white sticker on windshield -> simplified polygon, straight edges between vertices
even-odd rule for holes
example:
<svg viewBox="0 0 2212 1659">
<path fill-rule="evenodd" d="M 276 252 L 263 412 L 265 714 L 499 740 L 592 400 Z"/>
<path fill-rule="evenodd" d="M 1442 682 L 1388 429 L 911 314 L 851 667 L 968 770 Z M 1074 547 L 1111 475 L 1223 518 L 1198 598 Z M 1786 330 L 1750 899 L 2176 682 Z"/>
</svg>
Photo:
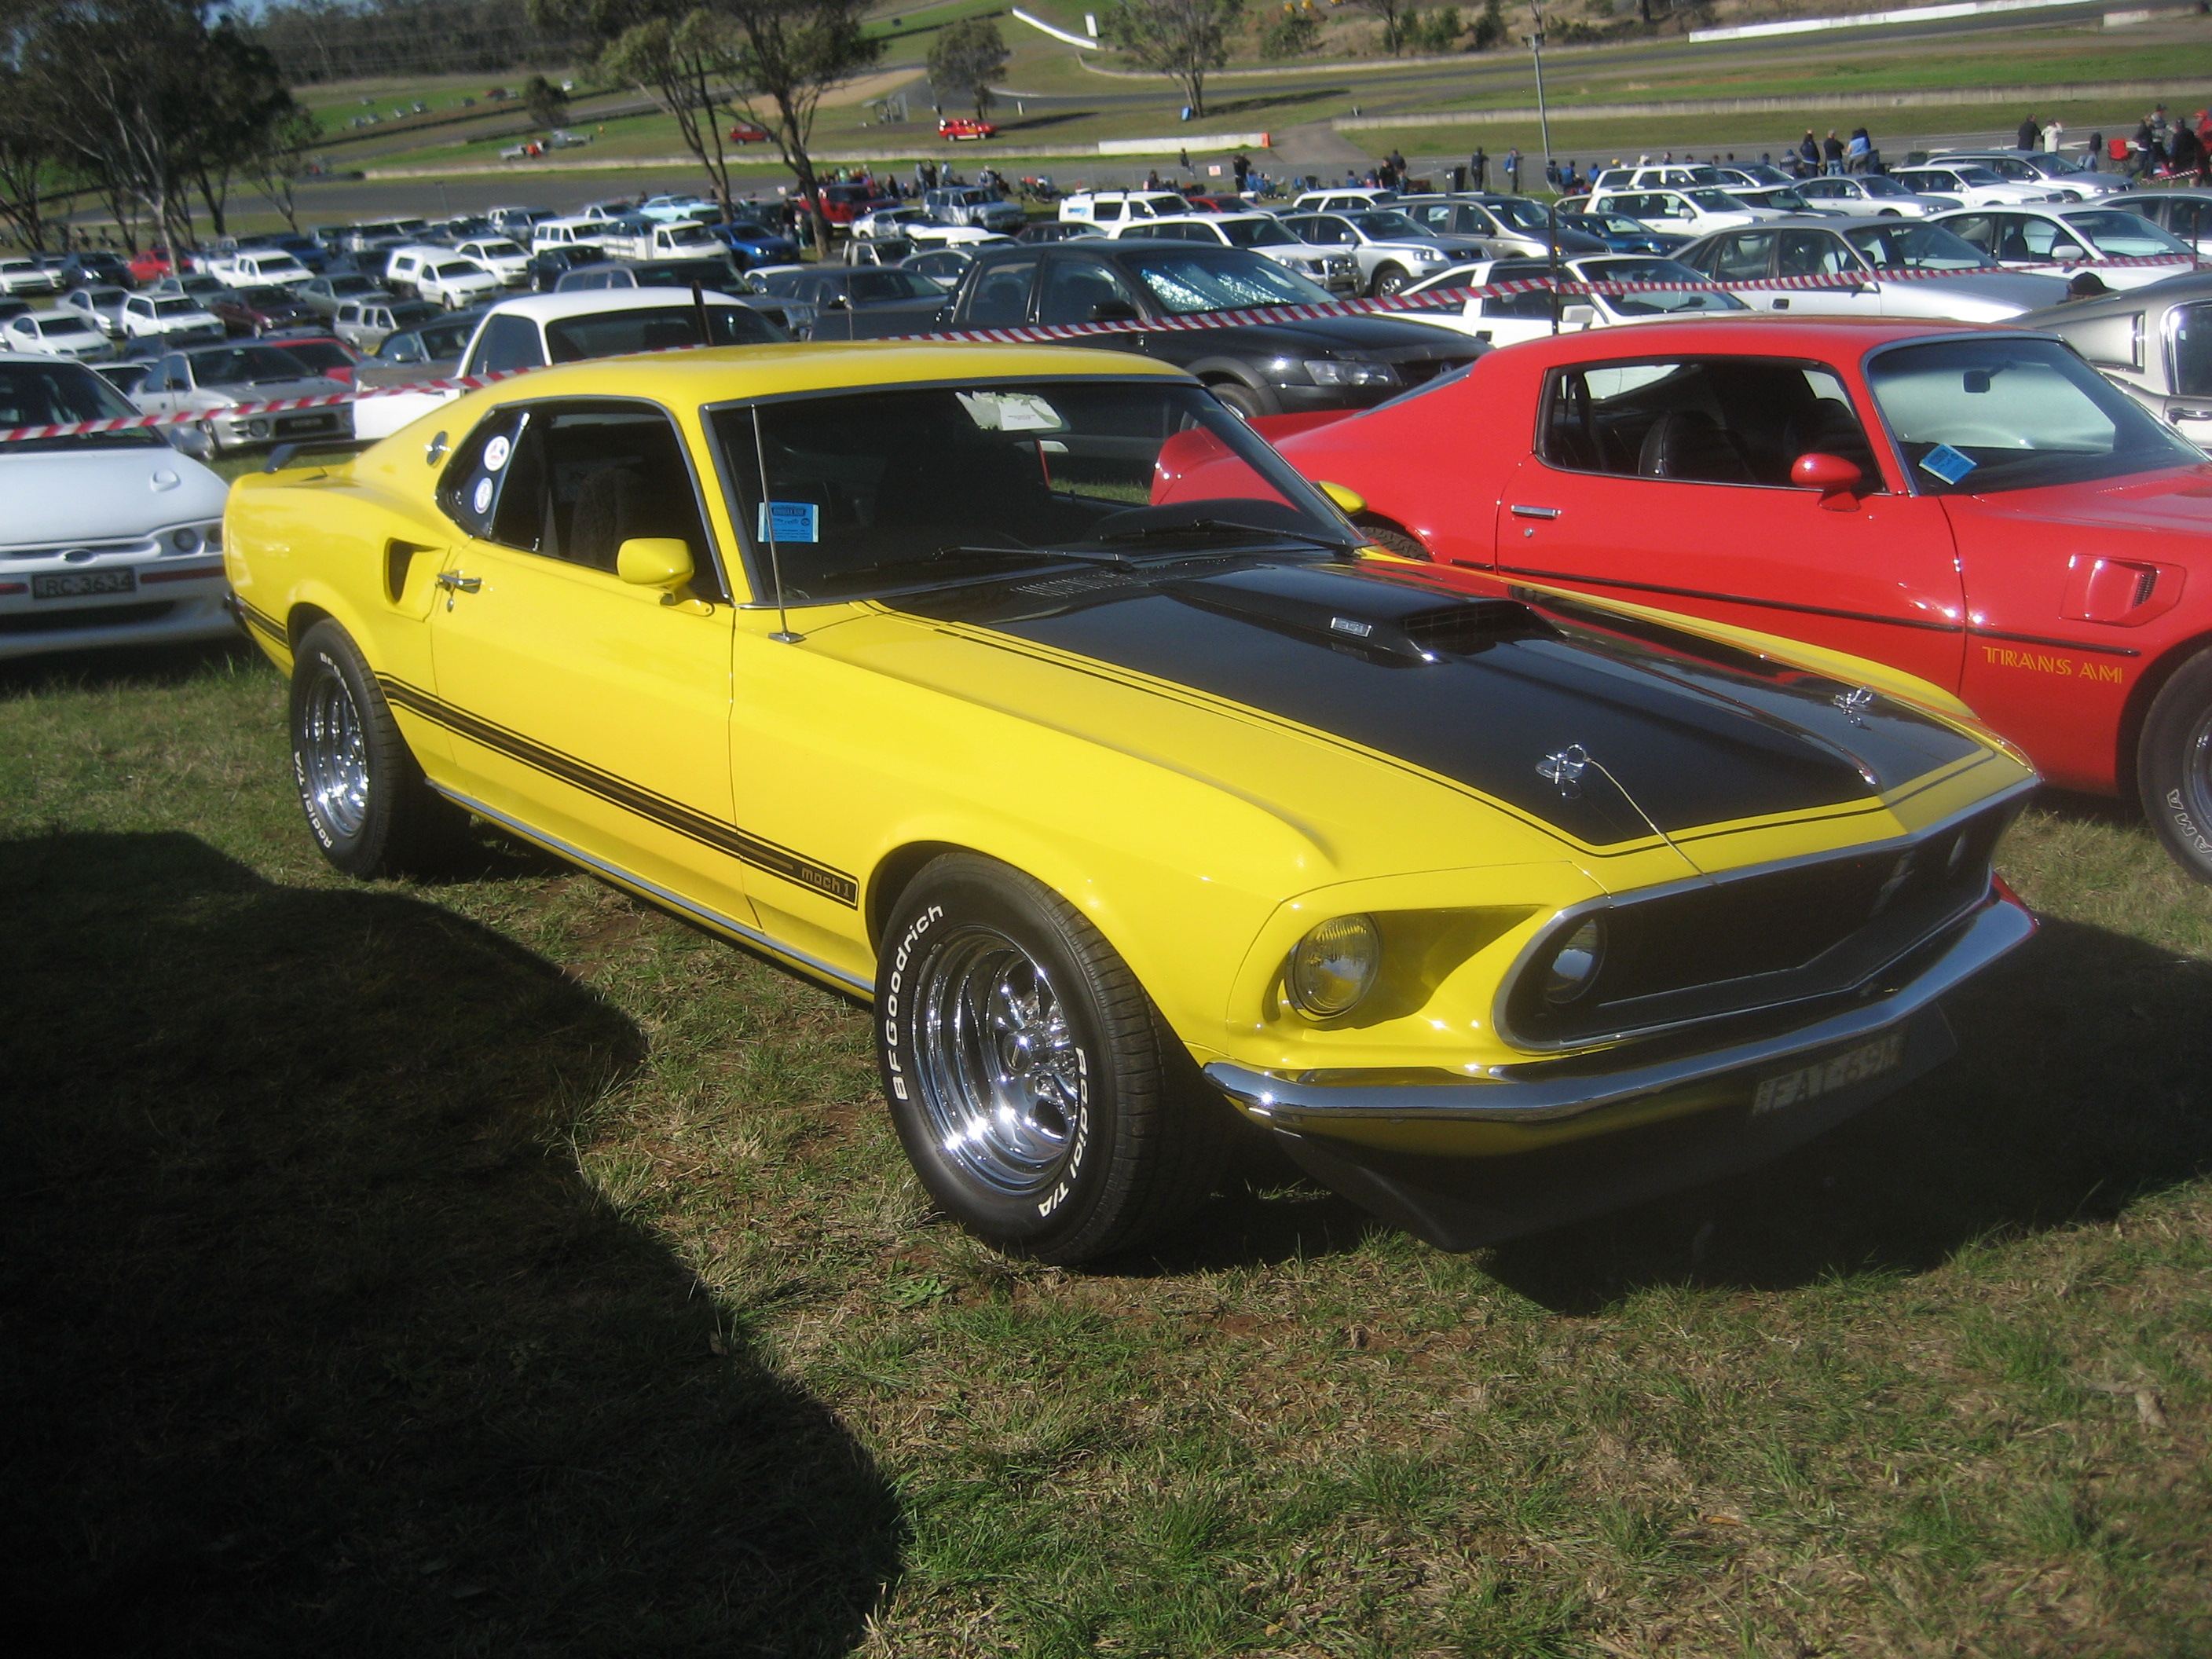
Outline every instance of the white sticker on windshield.
<svg viewBox="0 0 2212 1659">
<path fill-rule="evenodd" d="M 472 501 L 474 513 L 480 517 L 489 512 L 494 496 L 494 481 L 489 477 L 479 479 L 473 493 Z"/>
<path fill-rule="evenodd" d="M 1028 392 L 975 392 L 956 394 L 979 429 L 1010 432 L 1053 431 L 1065 429 L 1066 423 L 1043 398 Z"/>
<path fill-rule="evenodd" d="M 1947 444 L 1938 444 L 1920 459 L 1918 465 L 1947 483 L 1955 485 L 1978 466 L 1976 461 Z"/>
<path fill-rule="evenodd" d="M 495 435 L 488 443 L 483 453 L 483 464 L 486 470 L 495 472 L 503 467 L 511 453 L 511 443 L 505 435 Z"/>
</svg>

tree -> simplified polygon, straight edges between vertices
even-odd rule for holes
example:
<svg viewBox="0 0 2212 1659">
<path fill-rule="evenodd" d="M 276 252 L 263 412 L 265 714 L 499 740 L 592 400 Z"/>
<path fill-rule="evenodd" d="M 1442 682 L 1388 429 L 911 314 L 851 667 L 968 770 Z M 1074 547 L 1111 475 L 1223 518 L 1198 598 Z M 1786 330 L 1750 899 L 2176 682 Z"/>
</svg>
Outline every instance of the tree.
<svg viewBox="0 0 2212 1659">
<path fill-rule="evenodd" d="M 1379 38 L 1382 52 L 1387 55 L 1398 55 L 1408 46 L 1408 31 L 1414 16 L 1410 0 L 1359 0 L 1363 9 L 1376 17 L 1382 24 Z"/>
<path fill-rule="evenodd" d="M 279 211 L 294 234 L 299 231 L 295 192 L 297 182 L 310 171 L 310 154 L 321 137 L 319 124 L 311 112 L 295 104 L 270 125 L 246 161 L 243 172 L 258 193 Z"/>
<path fill-rule="evenodd" d="M 990 84 L 1003 75 L 1010 54 L 995 22 L 984 18 L 972 18 L 955 23 L 939 31 L 927 60 L 930 80 L 939 96 L 973 104 L 979 119 L 987 115 L 994 100 Z"/>
<path fill-rule="evenodd" d="M 1474 26 L 1474 43 L 1475 51 L 1485 51 L 1499 45 L 1506 40 L 1507 27 L 1500 0 L 1487 0 L 1485 7 Z"/>
<path fill-rule="evenodd" d="M 1101 21 L 1101 37 L 1149 69 L 1175 76 L 1182 85 L 1194 116 L 1204 116 L 1204 83 L 1206 75 L 1227 62 L 1230 34 L 1242 16 L 1244 0 L 1115 0 L 1115 9 Z"/>
<path fill-rule="evenodd" d="M 1303 56 L 1314 51 L 1318 44 L 1322 28 L 1321 19 L 1311 8 L 1310 0 L 1303 7 L 1294 0 L 1286 0 L 1279 13 L 1269 19 L 1260 33 L 1258 49 L 1262 57 L 1277 60 Z"/>
<path fill-rule="evenodd" d="M 608 70 L 641 87 L 677 116 L 686 143 L 712 179 L 726 216 L 732 214 L 721 115 L 734 111 L 766 129 L 796 176 L 814 221 L 817 247 L 827 247 L 830 234 L 810 152 L 815 114 L 825 91 L 875 63 L 882 43 L 862 33 L 861 20 L 866 0 L 529 0 L 534 26 L 583 38 L 602 46 Z"/>
<path fill-rule="evenodd" d="M 568 118 L 569 101 L 567 93 L 549 81 L 542 73 L 532 76 L 524 85 L 521 94 L 526 109 L 534 121 L 540 125 L 550 128 L 560 126 Z"/>
</svg>

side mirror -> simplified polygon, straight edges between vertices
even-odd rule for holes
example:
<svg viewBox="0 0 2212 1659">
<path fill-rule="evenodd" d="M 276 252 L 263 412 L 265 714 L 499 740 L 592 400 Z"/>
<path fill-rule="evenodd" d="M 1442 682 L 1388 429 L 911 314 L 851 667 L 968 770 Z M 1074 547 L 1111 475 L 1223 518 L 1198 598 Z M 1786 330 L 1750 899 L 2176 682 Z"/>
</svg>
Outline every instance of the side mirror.
<svg viewBox="0 0 2212 1659">
<path fill-rule="evenodd" d="M 1571 304 L 1561 307 L 1560 321 L 1563 327 L 1587 328 L 1595 325 L 1597 319 L 1595 307 L 1586 304 Z"/>
<path fill-rule="evenodd" d="M 2062 262 L 2073 262 L 2081 260 L 2087 257 L 2084 249 L 2077 244 L 2069 241 L 2062 241 L 2054 245 L 2051 251 L 2051 257 L 2053 260 Z"/>
<path fill-rule="evenodd" d="M 1126 301 L 1105 301 L 1096 303 L 1090 308 L 1087 319 L 1092 322 L 1140 321 L 1139 313 L 1133 304 Z"/>
<path fill-rule="evenodd" d="M 666 590 L 672 599 L 676 591 L 690 582 L 694 574 L 694 564 L 690 545 L 680 538 L 652 538 L 626 539 L 617 550 L 617 572 L 621 580 L 632 585 Z"/>
<path fill-rule="evenodd" d="M 1857 465 L 1842 457 L 1830 453 L 1814 452 L 1799 456 L 1791 467 L 1791 482 L 1797 486 L 1820 490 L 1822 506 L 1837 510 L 1850 510 L 1856 507 L 1855 492 L 1864 477 Z"/>
<path fill-rule="evenodd" d="M 1325 481 L 1317 481 L 1316 488 L 1348 517 L 1365 512 L 1367 505 L 1364 498 L 1346 486 Z"/>
</svg>

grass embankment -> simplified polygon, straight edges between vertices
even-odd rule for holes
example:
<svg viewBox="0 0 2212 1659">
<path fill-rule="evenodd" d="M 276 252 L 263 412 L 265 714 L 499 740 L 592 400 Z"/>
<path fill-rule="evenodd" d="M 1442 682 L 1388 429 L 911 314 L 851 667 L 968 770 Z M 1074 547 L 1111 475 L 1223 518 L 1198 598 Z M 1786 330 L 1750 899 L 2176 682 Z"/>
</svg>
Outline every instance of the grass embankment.
<svg viewBox="0 0 2212 1659">
<path fill-rule="evenodd" d="M 313 856 L 286 779 L 283 686 L 254 656 L 212 651 L 0 670 L 0 880 L 8 894 L 0 1395 L 9 1423 L 4 1574 L 14 1628 L 38 1650 L 520 1654 L 1601 1656 L 2201 1654 L 2212 1646 L 2212 896 L 2182 881 L 2124 813 L 2063 801 L 2030 811 L 2002 852 L 2046 930 L 1955 1007 L 1961 1055 L 1925 1083 L 1770 1170 L 1468 1259 L 1438 1255 L 1304 1186 L 1224 1196 L 1165 1256 L 1074 1274 L 1001 1260 L 929 1216 L 883 1119 L 863 1012 L 538 855 L 487 840 L 476 868 L 437 886 L 348 884 Z"/>
</svg>

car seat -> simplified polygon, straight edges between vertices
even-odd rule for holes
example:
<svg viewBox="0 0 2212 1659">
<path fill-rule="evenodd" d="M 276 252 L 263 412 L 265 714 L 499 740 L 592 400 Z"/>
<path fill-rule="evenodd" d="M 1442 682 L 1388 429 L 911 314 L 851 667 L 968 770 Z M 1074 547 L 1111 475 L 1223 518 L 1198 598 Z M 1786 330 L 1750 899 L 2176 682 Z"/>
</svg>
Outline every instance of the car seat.
<svg viewBox="0 0 2212 1659">
<path fill-rule="evenodd" d="M 1731 483 L 1755 483 L 1751 467 L 1734 437 L 1701 409 L 1679 409 L 1668 411 L 1648 430 L 1640 449 L 1637 471 L 1640 476 L 1681 480 Z"/>
</svg>

